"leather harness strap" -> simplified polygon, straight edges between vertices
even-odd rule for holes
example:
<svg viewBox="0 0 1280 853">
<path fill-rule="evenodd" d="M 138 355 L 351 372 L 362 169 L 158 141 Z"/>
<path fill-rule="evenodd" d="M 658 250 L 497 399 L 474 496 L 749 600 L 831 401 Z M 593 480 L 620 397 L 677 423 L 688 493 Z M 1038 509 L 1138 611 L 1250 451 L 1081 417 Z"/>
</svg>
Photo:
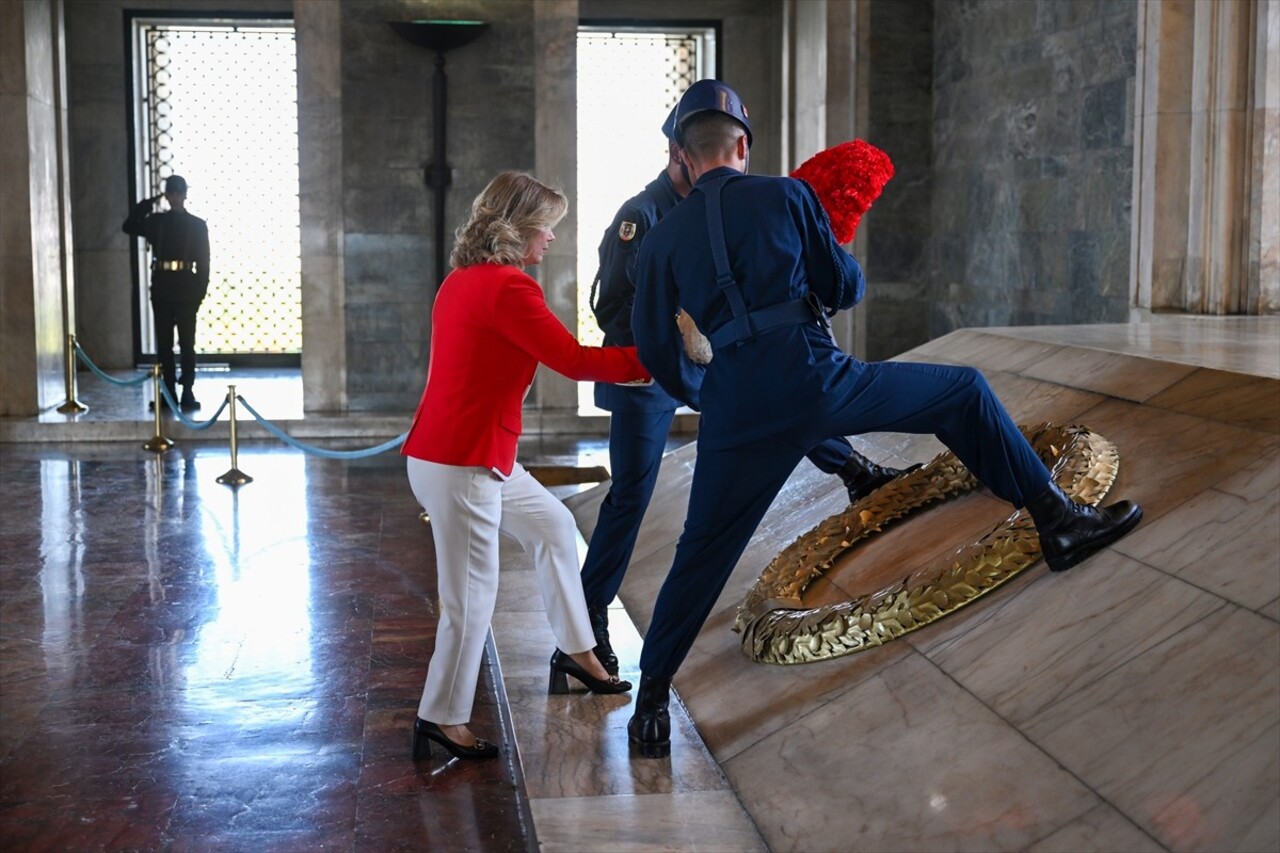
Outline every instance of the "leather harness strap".
<svg viewBox="0 0 1280 853">
<path fill-rule="evenodd" d="M 798 299 L 772 305 L 752 311 L 748 311 L 739 285 L 731 271 L 724 231 L 721 192 L 726 183 L 741 175 L 728 175 L 697 186 L 706 198 L 706 214 L 711 253 L 716 273 L 716 284 L 732 310 L 732 319 L 708 334 L 707 338 L 714 350 L 742 343 L 758 335 L 780 327 L 811 322 L 816 318 L 807 300 Z"/>
</svg>

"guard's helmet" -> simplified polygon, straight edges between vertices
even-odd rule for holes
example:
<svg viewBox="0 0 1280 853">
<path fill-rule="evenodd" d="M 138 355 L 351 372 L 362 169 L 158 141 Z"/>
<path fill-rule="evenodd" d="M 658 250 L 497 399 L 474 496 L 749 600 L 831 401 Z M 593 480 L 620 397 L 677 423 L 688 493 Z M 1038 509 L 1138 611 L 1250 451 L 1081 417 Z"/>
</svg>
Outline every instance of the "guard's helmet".
<svg viewBox="0 0 1280 853">
<path fill-rule="evenodd" d="M 677 106 L 673 106 L 662 126 L 662 133 L 670 140 L 675 141 L 675 122 Z"/>
<path fill-rule="evenodd" d="M 723 113 L 738 121 L 745 129 L 749 147 L 753 141 L 747 109 L 739 96 L 732 88 L 720 81 L 709 79 L 705 79 L 696 82 L 689 87 L 681 98 L 675 109 L 675 134 L 679 142 L 682 126 L 693 116 L 701 112 L 710 111 Z"/>
</svg>

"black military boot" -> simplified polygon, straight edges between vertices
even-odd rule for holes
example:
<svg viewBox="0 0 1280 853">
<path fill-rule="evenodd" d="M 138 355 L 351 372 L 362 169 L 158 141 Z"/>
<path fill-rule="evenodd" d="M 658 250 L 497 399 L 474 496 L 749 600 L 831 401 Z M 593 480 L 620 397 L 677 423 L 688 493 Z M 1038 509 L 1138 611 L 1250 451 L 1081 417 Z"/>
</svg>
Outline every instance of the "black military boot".
<svg viewBox="0 0 1280 853">
<path fill-rule="evenodd" d="M 183 389 L 180 406 L 183 411 L 194 411 L 200 409 L 201 405 L 194 396 L 191 385 L 183 385 Z"/>
<path fill-rule="evenodd" d="M 618 675 L 619 669 L 619 661 L 611 645 L 608 628 L 608 607 L 589 607 L 588 612 L 596 644 L 593 652 L 608 674 L 612 676 Z"/>
<path fill-rule="evenodd" d="M 837 472 L 847 487 L 850 503 L 855 503 L 881 486 L 891 481 L 904 473 L 914 470 L 919 465 L 906 469 L 896 469 L 877 465 L 856 451 L 852 451 L 851 456 L 842 468 Z"/>
<path fill-rule="evenodd" d="M 629 741 L 634 751 L 644 758 L 664 758 L 670 755 L 670 736 L 669 703 L 671 679 L 646 676 L 642 673 L 635 703 L 636 709 L 628 725 Z"/>
<path fill-rule="evenodd" d="M 1027 503 L 1027 509 L 1034 521 L 1040 540 L 1043 556 L 1050 569 L 1056 572 L 1067 570 L 1097 551 L 1120 539 L 1132 530 L 1142 518 L 1142 508 L 1131 501 L 1123 500 L 1104 508 L 1098 508 L 1073 502 L 1052 480 L 1047 487 L 1038 495 Z"/>
</svg>

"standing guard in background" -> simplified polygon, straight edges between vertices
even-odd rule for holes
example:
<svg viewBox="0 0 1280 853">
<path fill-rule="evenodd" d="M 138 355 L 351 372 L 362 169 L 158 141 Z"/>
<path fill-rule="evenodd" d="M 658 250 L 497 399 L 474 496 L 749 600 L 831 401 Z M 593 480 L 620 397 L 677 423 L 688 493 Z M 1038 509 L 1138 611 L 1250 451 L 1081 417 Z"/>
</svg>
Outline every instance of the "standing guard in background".
<svg viewBox="0 0 1280 853">
<path fill-rule="evenodd" d="M 180 350 L 182 391 L 180 406 L 183 411 L 195 411 L 201 407 L 193 393 L 196 363 L 195 339 L 198 310 L 208 289 L 210 252 L 207 223 L 185 210 L 188 185 L 183 176 L 174 175 L 167 177 L 163 195 L 145 199 L 135 204 L 122 229 L 132 236 L 146 238 L 153 252 L 150 293 L 154 325 L 156 351 L 161 365 L 163 380 L 171 396 L 178 400 L 176 389 L 177 381 L 173 351 L 175 325 Z M 153 208 L 162 197 L 168 201 L 170 210 L 157 213 Z"/>
<path fill-rule="evenodd" d="M 618 675 L 619 663 L 608 632 L 608 606 L 619 590 L 636 543 L 641 523 L 654 490 L 667 438 L 679 402 L 655 383 L 644 386 L 596 383 L 595 404 L 610 413 L 610 489 L 603 501 L 582 569 L 582 581 L 596 642 L 595 653 L 610 675 Z M 640 192 L 622 205 L 599 245 L 599 264 L 590 304 L 604 335 L 604 346 L 633 346 L 632 310 L 635 299 L 634 268 L 644 236 L 692 190 L 680 158 L 674 132 L 675 111 L 674 107 L 661 128 L 668 142 L 668 162 L 664 170 Z M 901 474 L 899 470 L 876 465 L 855 451 L 845 438 L 831 438 L 814 447 L 807 456 L 822 471 L 842 477 L 852 503 Z M 686 384 L 700 385 L 705 367 L 676 352 Z M 674 325 L 669 317 L 659 321 Z"/>
<path fill-rule="evenodd" d="M 1063 493 L 980 373 L 973 368 L 910 362 L 863 362 L 842 352 L 828 333 L 827 316 L 861 301 L 866 283 L 859 263 L 839 246 L 818 196 L 808 184 L 794 178 L 747 175 L 750 131 L 738 93 L 719 81 L 701 80 L 686 90 L 677 108 L 676 135 L 695 190 L 650 232 L 636 265 L 635 338 L 641 360 L 668 393 L 701 407 L 702 416 L 686 521 L 644 639 L 639 690 L 628 729 L 630 742 L 643 757 L 662 757 L 670 751 L 669 690 L 673 679 L 766 511 L 806 451 L 827 436 L 882 431 L 935 435 L 998 497 L 1028 511 L 1037 529 L 1043 554 L 1051 571 L 1065 571 L 1131 531 L 1142 518 L 1141 508 L 1128 500 L 1097 508 L 1076 503 Z M 709 339 L 714 355 L 699 386 L 686 385 L 678 358 L 680 336 L 671 318 L 683 308 Z"/>
</svg>

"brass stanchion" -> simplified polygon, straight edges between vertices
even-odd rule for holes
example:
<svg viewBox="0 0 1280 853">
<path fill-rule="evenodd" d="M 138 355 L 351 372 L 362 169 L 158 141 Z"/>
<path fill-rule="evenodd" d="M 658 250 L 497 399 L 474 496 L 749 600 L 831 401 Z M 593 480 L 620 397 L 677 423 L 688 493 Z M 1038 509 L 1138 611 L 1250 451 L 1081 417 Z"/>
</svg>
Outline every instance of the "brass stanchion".
<svg viewBox="0 0 1280 853">
<path fill-rule="evenodd" d="M 163 436 L 161 425 L 162 412 L 166 404 L 161 395 L 160 389 L 161 377 L 161 366 L 157 362 L 153 367 L 152 371 L 154 402 L 153 406 L 154 414 L 154 434 L 142 447 L 146 450 L 157 453 L 164 453 L 172 448 L 173 442 Z"/>
<path fill-rule="evenodd" d="M 236 399 L 235 385 L 229 385 L 227 398 L 229 406 L 230 418 L 230 443 L 231 469 L 216 479 L 219 484 L 238 486 L 251 482 L 253 478 L 240 471 L 237 466 L 237 432 Z"/>
<path fill-rule="evenodd" d="M 76 398 L 75 371 L 75 335 L 68 334 L 66 340 L 66 349 L 64 359 L 66 402 L 59 406 L 56 411 L 63 414 L 78 414 L 88 411 L 88 407 L 80 403 Z"/>
</svg>

